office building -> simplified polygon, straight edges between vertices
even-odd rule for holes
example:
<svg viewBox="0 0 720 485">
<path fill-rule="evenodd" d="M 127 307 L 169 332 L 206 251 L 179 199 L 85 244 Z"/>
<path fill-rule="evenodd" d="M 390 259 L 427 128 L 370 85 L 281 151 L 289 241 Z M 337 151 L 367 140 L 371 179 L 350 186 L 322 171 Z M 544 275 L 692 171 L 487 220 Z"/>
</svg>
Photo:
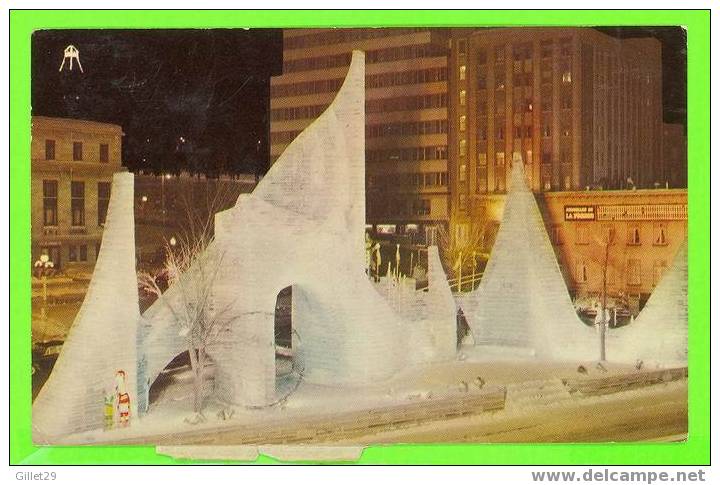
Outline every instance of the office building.
<svg viewBox="0 0 720 485">
<path fill-rule="evenodd" d="M 115 172 L 122 171 L 121 160 L 122 128 L 117 125 L 81 120 L 33 116 L 32 121 L 31 168 L 31 208 L 32 257 L 35 262 L 45 253 L 58 269 L 64 271 L 86 271 L 92 269 L 99 250 L 110 197 L 112 176 Z"/>
<path fill-rule="evenodd" d="M 364 50 L 366 57 L 366 162 L 367 222 L 376 232 L 398 235 L 406 235 L 412 243 L 435 239 L 437 224 L 447 225 L 449 220 L 447 83 L 448 31 L 418 28 L 388 28 L 384 29 L 285 29 L 284 34 L 284 55 L 283 74 L 271 78 L 271 162 L 277 159 L 286 146 L 328 106 L 337 92 L 347 71 L 353 49 Z"/>
<path fill-rule="evenodd" d="M 578 190 L 588 188 L 616 189 L 665 185 L 667 178 L 662 155 L 662 71 L 660 42 L 651 38 L 616 39 L 591 28 L 509 28 L 505 29 L 453 29 L 449 66 L 449 124 L 451 208 L 454 225 L 486 220 L 488 194 L 502 194 L 506 190 L 510 164 L 516 152 L 522 156 L 530 186 L 534 192 Z"/>
</svg>

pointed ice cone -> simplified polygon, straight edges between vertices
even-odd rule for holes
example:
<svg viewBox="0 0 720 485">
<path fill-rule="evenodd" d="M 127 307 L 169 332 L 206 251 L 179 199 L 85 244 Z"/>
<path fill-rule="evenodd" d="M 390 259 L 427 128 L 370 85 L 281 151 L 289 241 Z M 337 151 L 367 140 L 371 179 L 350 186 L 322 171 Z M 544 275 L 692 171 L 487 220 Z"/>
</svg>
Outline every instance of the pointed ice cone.
<svg viewBox="0 0 720 485">
<path fill-rule="evenodd" d="M 608 344 L 608 359 L 626 362 L 634 362 L 639 359 L 644 361 L 676 365 L 687 365 L 688 339 L 688 295 L 687 291 L 688 279 L 687 240 L 681 244 L 671 267 L 665 273 L 641 312 L 629 325 L 612 330 L 611 334 L 615 334 Z"/>
<path fill-rule="evenodd" d="M 118 391 L 128 394 L 130 407 L 130 421 L 136 417 L 136 400 L 137 330 L 139 315 L 135 257 L 133 201 L 134 176 L 130 173 L 114 174 L 112 189 L 101 248 L 86 296 L 72 326 L 51 374 L 34 402 L 32 411 L 33 441 L 37 444 L 52 444 L 65 435 L 103 427 L 106 395 L 117 395 Z M 118 398 L 114 402 L 114 413 L 118 412 Z"/>
<path fill-rule="evenodd" d="M 533 194 L 527 186 L 522 159 L 518 153 L 513 158 L 510 187 L 506 200 L 502 221 L 490 258 L 479 287 L 464 298 L 462 306 L 466 318 L 470 324 L 476 344 L 507 353 L 531 354 L 541 358 L 560 360 L 584 360 L 596 358 L 598 351 L 594 332 L 580 321 L 571 302 L 557 259 L 546 231 L 542 217 Z"/>
</svg>

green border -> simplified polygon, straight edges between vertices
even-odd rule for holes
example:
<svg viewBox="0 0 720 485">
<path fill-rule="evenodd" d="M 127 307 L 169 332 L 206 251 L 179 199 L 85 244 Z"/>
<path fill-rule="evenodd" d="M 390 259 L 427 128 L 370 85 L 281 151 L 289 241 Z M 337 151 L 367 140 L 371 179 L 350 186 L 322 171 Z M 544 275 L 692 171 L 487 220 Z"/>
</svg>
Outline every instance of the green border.
<svg viewBox="0 0 720 485">
<path fill-rule="evenodd" d="M 32 31 L 40 29 L 300 27 L 363 26 L 462 26 L 557 25 L 561 26 L 684 25 L 688 33 L 688 135 L 690 232 L 689 237 L 689 302 L 690 306 L 689 359 L 689 439 L 686 443 L 491 445 L 404 445 L 371 447 L 365 451 L 359 463 L 368 464 L 710 464 L 710 403 L 709 272 L 710 210 L 709 189 L 710 133 L 710 12 L 685 10 L 663 11 L 579 11 L 243 11 L 17 11 L 10 11 L 10 274 L 11 280 L 10 317 L 10 464 L 159 464 L 190 463 L 157 455 L 153 447 L 76 447 L 38 448 L 31 444 L 30 301 L 30 157 L 30 43 Z M 278 463 L 273 459 L 261 457 L 254 463 Z"/>
</svg>

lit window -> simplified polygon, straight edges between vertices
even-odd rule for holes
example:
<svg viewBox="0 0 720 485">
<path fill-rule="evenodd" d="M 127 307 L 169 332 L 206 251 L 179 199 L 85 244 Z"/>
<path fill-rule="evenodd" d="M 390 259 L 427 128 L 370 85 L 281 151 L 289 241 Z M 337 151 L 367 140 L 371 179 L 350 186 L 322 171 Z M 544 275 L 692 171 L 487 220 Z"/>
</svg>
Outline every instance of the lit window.
<svg viewBox="0 0 720 485">
<path fill-rule="evenodd" d="M 576 283 L 586 283 L 589 278 L 588 269 L 586 261 L 582 260 L 578 260 L 576 263 Z"/>
<path fill-rule="evenodd" d="M 109 161 L 109 145 L 107 144 L 100 144 L 99 149 L 99 161 L 102 163 L 108 163 Z"/>
<path fill-rule="evenodd" d="M 83 160 L 83 146 L 82 142 L 73 142 L 73 160 L 75 161 L 79 161 Z"/>
<path fill-rule="evenodd" d="M 467 204 L 466 199 L 466 195 L 464 194 L 460 194 L 459 197 L 459 210 L 464 211 L 466 210 L 466 206 Z M 460 225 L 463 226 L 465 225 Z M 464 236 L 463 239 L 464 241 Z"/>
<path fill-rule="evenodd" d="M 639 259 L 629 259 L 627 265 L 627 285 L 641 285 L 641 263 Z"/>
<path fill-rule="evenodd" d="M 57 226 L 58 188 L 58 182 L 55 180 L 43 180 L 43 220 L 44 226 Z"/>
<path fill-rule="evenodd" d="M 589 230 L 587 225 L 581 224 L 576 225 L 576 244 L 581 245 L 585 245 L 589 244 Z"/>
<path fill-rule="evenodd" d="M 73 181 L 71 183 L 71 226 L 85 226 L 85 182 Z"/>
<path fill-rule="evenodd" d="M 459 155 L 461 156 L 465 156 L 467 153 L 467 142 L 465 139 L 461 139 L 459 143 Z"/>
<path fill-rule="evenodd" d="M 611 225 L 603 225 L 602 231 L 603 243 L 610 244 L 610 245 L 614 244 L 615 240 L 615 228 Z"/>
<path fill-rule="evenodd" d="M 465 65 L 461 65 L 459 68 L 459 79 L 461 80 L 465 80 L 466 78 L 466 67 Z"/>
<path fill-rule="evenodd" d="M 462 164 L 459 168 L 459 172 L 458 177 L 459 181 L 462 182 L 466 181 L 467 175 L 467 168 L 466 164 Z"/>
<path fill-rule="evenodd" d="M 559 226 L 553 226 L 552 231 L 552 241 L 554 245 L 562 245 L 562 236 L 561 227 Z"/>
<path fill-rule="evenodd" d="M 572 81 L 571 71 L 567 71 L 563 73 L 562 78 L 562 82 L 565 83 L 571 83 Z"/>
<path fill-rule="evenodd" d="M 48 140 L 45 140 L 45 159 L 48 160 L 54 160 L 55 158 L 55 150 L 56 146 L 55 144 L 55 140 L 50 139 L 46 139 Z"/>
<path fill-rule="evenodd" d="M 466 92 L 465 90 L 461 90 L 459 94 L 459 102 L 460 106 L 465 106 L 466 104 Z"/>
<path fill-rule="evenodd" d="M 640 228 L 636 226 L 633 226 L 629 228 L 628 233 L 628 239 L 627 244 L 630 245 L 641 245 Z"/>
<path fill-rule="evenodd" d="M 466 130 L 467 120 L 466 116 L 464 115 L 463 115 L 459 117 L 459 129 L 460 131 L 464 131 Z"/>
<path fill-rule="evenodd" d="M 98 221 L 97 219 L 98 226 L 104 226 L 107 216 L 108 209 L 109 205 L 111 186 L 110 182 L 98 182 L 97 187 L 98 196 L 97 201 L 97 213 Z"/>
<path fill-rule="evenodd" d="M 662 224 L 654 224 L 654 234 L 653 245 L 659 245 L 663 246 L 668 244 L 667 238 L 666 227 Z"/>
</svg>

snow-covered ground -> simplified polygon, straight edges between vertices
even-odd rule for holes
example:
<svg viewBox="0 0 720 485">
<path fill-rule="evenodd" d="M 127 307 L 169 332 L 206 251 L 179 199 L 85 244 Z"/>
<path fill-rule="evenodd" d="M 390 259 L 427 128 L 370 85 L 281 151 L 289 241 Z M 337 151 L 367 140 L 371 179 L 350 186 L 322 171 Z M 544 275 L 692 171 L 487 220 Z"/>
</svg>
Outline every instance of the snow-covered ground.
<svg viewBox="0 0 720 485">
<path fill-rule="evenodd" d="M 236 406 L 230 408 L 208 397 L 203 413 L 206 422 L 191 424 L 185 420 L 193 415 L 192 379 L 188 369 L 180 369 L 172 373 L 162 392 L 154 393 L 148 414 L 139 419 L 134 419 L 129 428 L 93 431 L 70 436 L 65 443 L 94 443 L 132 440 L 147 436 L 170 435 L 177 433 L 222 430 L 249 424 L 291 422 L 298 419 L 345 413 L 369 409 L 375 409 L 444 396 L 449 397 L 476 390 L 480 384 L 487 389 L 497 386 L 507 386 L 509 395 L 512 389 L 519 397 L 535 391 L 531 390 L 523 394 L 523 387 L 531 388 L 545 381 L 557 383 L 564 378 L 594 378 L 639 372 L 633 366 L 605 364 L 603 369 L 597 366 L 597 362 L 539 362 L 531 359 L 511 361 L 483 360 L 477 353 L 477 349 L 468 347 L 461 350 L 461 360 L 412 368 L 399 373 L 393 379 L 376 385 L 359 388 L 326 387 L 297 381 L 297 374 L 278 376 L 278 396 L 287 398 L 271 406 L 259 409 L 252 409 Z M 206 394 L 211 395 L 212 380 L 209 380 Z M 581 364 L 584 368 L 582 373 L 577 370 Z"/>
</svg>

